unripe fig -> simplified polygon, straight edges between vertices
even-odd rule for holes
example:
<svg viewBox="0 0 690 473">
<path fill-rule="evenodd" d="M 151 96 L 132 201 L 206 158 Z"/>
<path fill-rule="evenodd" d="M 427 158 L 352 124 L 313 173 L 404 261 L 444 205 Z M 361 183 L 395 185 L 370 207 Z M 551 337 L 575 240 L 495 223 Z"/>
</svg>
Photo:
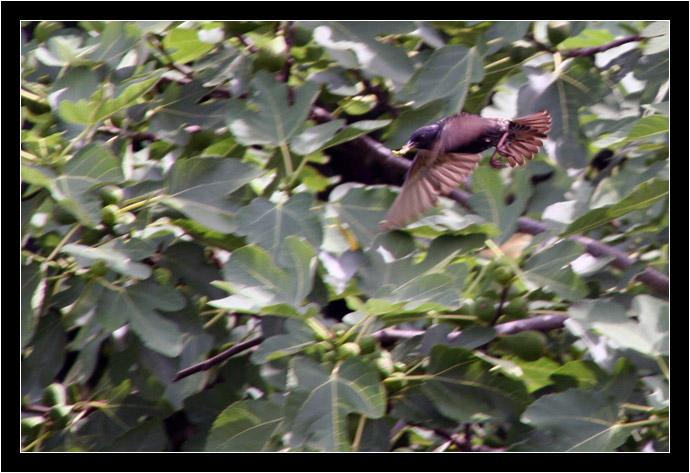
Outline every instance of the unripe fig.
<svg viewBox="0 0 690 473">
<path fill-rule="evenodd" d="M 62 384 L 58 383 L 53 383 L 44 388 L 42 400 L 44 405 L 49 407 L 57 405 L 64 405 L 66 402 L 66 392 L 65 388 Z"/>
<path fill-rule="evenodd" d="M 408 381 L 405 377 L 405 374 L 401 372 L 393 372 L 390 376 L 383 380 L 383 382 L 387 389 L 393 392 L 398 391 L 402 389 L 407 386 Z"/>
<path fill-rule="evenodd" d="M 374 363 L 377 369 L 384 378 L 390 376 L 394 371 L 394 364 L 390 353 L 386 351 L 382 351 L 379 357 L 374 360 Z"/>
<path fill-rule="evenodd" d="M 101 188 L 99 192 L 99 195 L 103 203 L 107 205 L 110 204 L 119 204 L 123 199 L 124 195 L 124 191 L 120 187 L 112 185 L 108 185 Z"/>
<path fill-rule="evenodd" d="M 109 226 L 113 225 L 117 222 L 119 207 L 115 204 L 109 204 L 101 209 L 101 219 L 103 223 Z"/>
<path fill-rule="evenodd" d="M 569 37 L 572 31 L 572 26 L 570 22 L 566 21 L 553 21 L 548 23 L 547 30 L 547 35 L 550 42 L 552 46 L 556 46 L 564 40 Z"/>
<path fill-rule="evenodd" d="M 359 345 L 353 342 L 347 342 L 337 347 L 337 354 L 339 359 L 343 360 L 360 355 L 361 349 Z"/>
<path fill-rule="evenodd" d="M 510 45 L 508 53 L 511 60 L 515 63 L 520 63 L 528 58 L 535 53 L 536 49 L 533 43 L 523 40 L 519 40 L 514 42 Z"/>
<path fill-rule="evenodd" d="M 71 406 L 61 405 L 56 405 L 51 408 L 49 412 L 49 418 L 53 420 L 53 424 L 55 428 L 60 429 L 64 428 L 68 423 L 72 417 L 71 410 Z"/>
</svg>

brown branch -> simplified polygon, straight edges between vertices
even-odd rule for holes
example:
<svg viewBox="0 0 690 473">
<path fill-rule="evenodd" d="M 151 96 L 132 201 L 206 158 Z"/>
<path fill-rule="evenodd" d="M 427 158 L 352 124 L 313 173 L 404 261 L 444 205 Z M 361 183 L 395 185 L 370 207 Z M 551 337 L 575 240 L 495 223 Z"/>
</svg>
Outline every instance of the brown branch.
<svg viewBox="0 0 690 473">
<path fill-rule="evenodd" d="M 501 292 L 500 299 L 491 322 L 490 325 L 494 326 L 500 317 L 503 313 L 503 307 L 507 299 L 508 294 L 509 290 L 509 286 L 507 285 L 503 287 Z"/>
<path fill-rule="evenodd" d="M 527 39 L 535 44 L 539 50 L 548 52 L 552 54 L 559 53 L 564 57 L 581 57 L 592 56 L 598 53 L 603 52 L 626 43 L 639 41 L 645 38 L 640 34 L 618 39 L 606 44 L 598 46 L 566 50 L 557 50 L 541 42 L 530 32 L 526 37 Z"/>
<path fill-rule="evenodd" d="M 564 327 L 564 323 L 569 317 L 564 315 L 551 314 L 547 315 L 544 315 L 502 323 L 494 327 L 498 335 L 508 335 L 531 330 L 545 332 Z"/>
<path fill-rule="evenodd" d="M 286 59 L 279 75 L 279 80 L 284 83 L 288 82 L 290 75 L 291 68 L 295 61 L 292 53 L 292 49 L 294 42 L 294 26 L 293 22 L 289 21 L 283 26 L 283 36 L 286 47 Z"/>
<path fill-rule="evenodd" d="M 626 253 L 619 249 L 599 242 L 589 237 L 578 235 L 573 235 L 568 238 L 583 245 L 586 251 L 593 256 L 608 256 L 613 258 L 611 265 L 618 269 L 624 270 L 633 265 L 636 261 L 628 256 Z M 637 280 L 645 284 L 662 295 L 668 297 L 670 288 L 669 277 L 658 271 L 651 268 L 647 268 L 635 277 Z M 518 231 L 535 235 L 546 231 L 547 227 L 544 223 L 525 217 L 520 217 L 518 221 Z"/>
<path fill-rule="evenodd" d="M 642 35 L 639 34 L 628 37 L 622 38 L 603 45 L 578 49 L 564 50 L 560 51 L 561 55 L 565 57 L 580 57 L 591 56 L 601 52 L 603 52 L 626 43 L 639 41 L 643 39 Z"/>
<path fill-rule="evenodd" d="M 503 335 L 512 334 L 527 330 L 548 331 L 562 327 L 564 321 L 569 317 L 561 315 L 544 315 L 525 319 L 508 322 L 494 326 L 496 333 Z M 264 340 L 264 336 L 259 336 L 237 344 L 213 357 L 179 371 L 173 381 L 174 382 L 199 372 L 207 370 L 216 365 L 237 354 L 250 349 L 258 345 Z M 408 339 L 426 332 L 422 330 L 405 330 L 390 328 L 376 331 L 374 335 L 380 340 L 389 340 Z M 462 331 L 456 331 L 448 334 L 448 340 L 452 342 L 460 335 Z"/>
<path fill-rule="evenodd" d="M 234 355 L 252 348 L 260 344 L 263 340 L 263 336 L 259 336 L 254 338 L 237 344 L 215 356 L 204 361 L 179 371 L 173 381 L 174 382 L 196 373 L 207 370 L 219 363 L 229 358 Z"/>
<path fill-rule="evenodd" d="M 497 334 L 502 335 L 508 335 L 530 330 L 545 332 L 564 327 L 564 322 L 570 317 L 563 315 L 549 314 L 497 324 L 494 328 Z M 389 328 L 376 331 L 374 334 L 380 341 L 390 341 L 402 339 L 409 339 L 424 334 L 426 330 L 408 330 Z M 462 331 L 455 331 L 448 334 L 447 338 L 450 343 L 461 335 Z"/>
<path fill-rule="evenodd" d="M 242 45 L 248 49 L 250 53 L 255 54 L 259 51 L 251 40 L 247 39 L 244 35 L 240 34 L 233 35 Z"/>
</svg>

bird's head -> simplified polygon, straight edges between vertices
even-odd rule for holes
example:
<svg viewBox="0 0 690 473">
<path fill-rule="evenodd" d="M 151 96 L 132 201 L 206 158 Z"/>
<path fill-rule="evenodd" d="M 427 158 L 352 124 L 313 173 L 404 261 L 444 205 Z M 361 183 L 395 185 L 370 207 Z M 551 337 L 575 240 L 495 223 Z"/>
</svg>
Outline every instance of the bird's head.
<svg viewBox="0 0 690 473">
<path fill-rule="evenodd" d="M 425 126 L 418 129 L 413 133 L 407 143 L 398 151 L 394 152 L 397 155 L 404 155 L 412 149 L 416 148 L 420 149 L 431 150 L 439 134 L 441 126 L 436 123 L 431 125 Z"/>
</svg>

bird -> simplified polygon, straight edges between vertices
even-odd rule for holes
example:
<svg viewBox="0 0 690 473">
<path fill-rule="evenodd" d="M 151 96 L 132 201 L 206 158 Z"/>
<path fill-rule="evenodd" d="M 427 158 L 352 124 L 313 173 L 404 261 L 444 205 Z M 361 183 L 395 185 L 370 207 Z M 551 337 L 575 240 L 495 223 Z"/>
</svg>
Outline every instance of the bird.
<svg viewBox="0 0 690 473">
<path fill-rule="evenodd" d="M 459 186 L 478 166 L 481 159 L 480 153 L 492 147 L 496 147 L 490 159 L 491 166 L 498 169 L 506 167 L 501 161 L 505 157 L 510 166 L 523 165 L 527 160 L 531 160 L 538 151 L 551 128 L 552 121 L 550 113 L 544 110 L 517 119 L 488 118 L 474 114 L 462 112 L 416 130 L 404 146 L 393 154 L 401 156 L 416 148 L 417 153 L 407 173 L 401 190 L 384 219 L 378 224 L 383 231 L 398 229 L 417 219 L 436 203 L 439 196 L 450 192 Z"/>
</svg>

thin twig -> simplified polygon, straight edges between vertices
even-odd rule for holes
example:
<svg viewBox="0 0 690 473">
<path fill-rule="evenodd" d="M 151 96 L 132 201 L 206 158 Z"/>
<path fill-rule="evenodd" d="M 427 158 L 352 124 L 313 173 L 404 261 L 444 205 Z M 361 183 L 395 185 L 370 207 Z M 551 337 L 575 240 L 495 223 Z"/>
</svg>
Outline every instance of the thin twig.
<svg viewBox="0 0 690 473">
<path fill-rule="evenodd" d="M 293 22 L 289 21 L 283 26 L 283 37 L 286 48 L 286 59 L 279 75 L 279 80 L 284 83 L 288 82 L 290 75 L 291 68 L 295 61 L 292 52 L 292 47 L 294 43 L 294 27 Z"/>
<path fill-rule="evenodd" d="M 250 53 L 255 54 L 259 51 L 251 40 L 247 39 L 244 35 L 240 34 L 236 34 L 234 37 L 244 46 L 248 49 Z"/>
<path fill-rule="evenodd" d="M 508 284 L 503 287 L 500 297 L 500 299 L 495 311 L 494 316 L 490 324 L 491 326 L 495 325 L 498 320 L 503 313 L 503 307 L 507 299 L 509 288 Z"/>
<path fill-rule="evenodd" d="M 179 371 L 173 381 L 174 382 L 196 373 L 207 370 L 236 354 L 237 354 L 252 348 L 260 344 L 263 340 L 263 336 L 259 336 L 252 339 L 237 344 L 215 356 L 204 361 Z"/>
</svg>

